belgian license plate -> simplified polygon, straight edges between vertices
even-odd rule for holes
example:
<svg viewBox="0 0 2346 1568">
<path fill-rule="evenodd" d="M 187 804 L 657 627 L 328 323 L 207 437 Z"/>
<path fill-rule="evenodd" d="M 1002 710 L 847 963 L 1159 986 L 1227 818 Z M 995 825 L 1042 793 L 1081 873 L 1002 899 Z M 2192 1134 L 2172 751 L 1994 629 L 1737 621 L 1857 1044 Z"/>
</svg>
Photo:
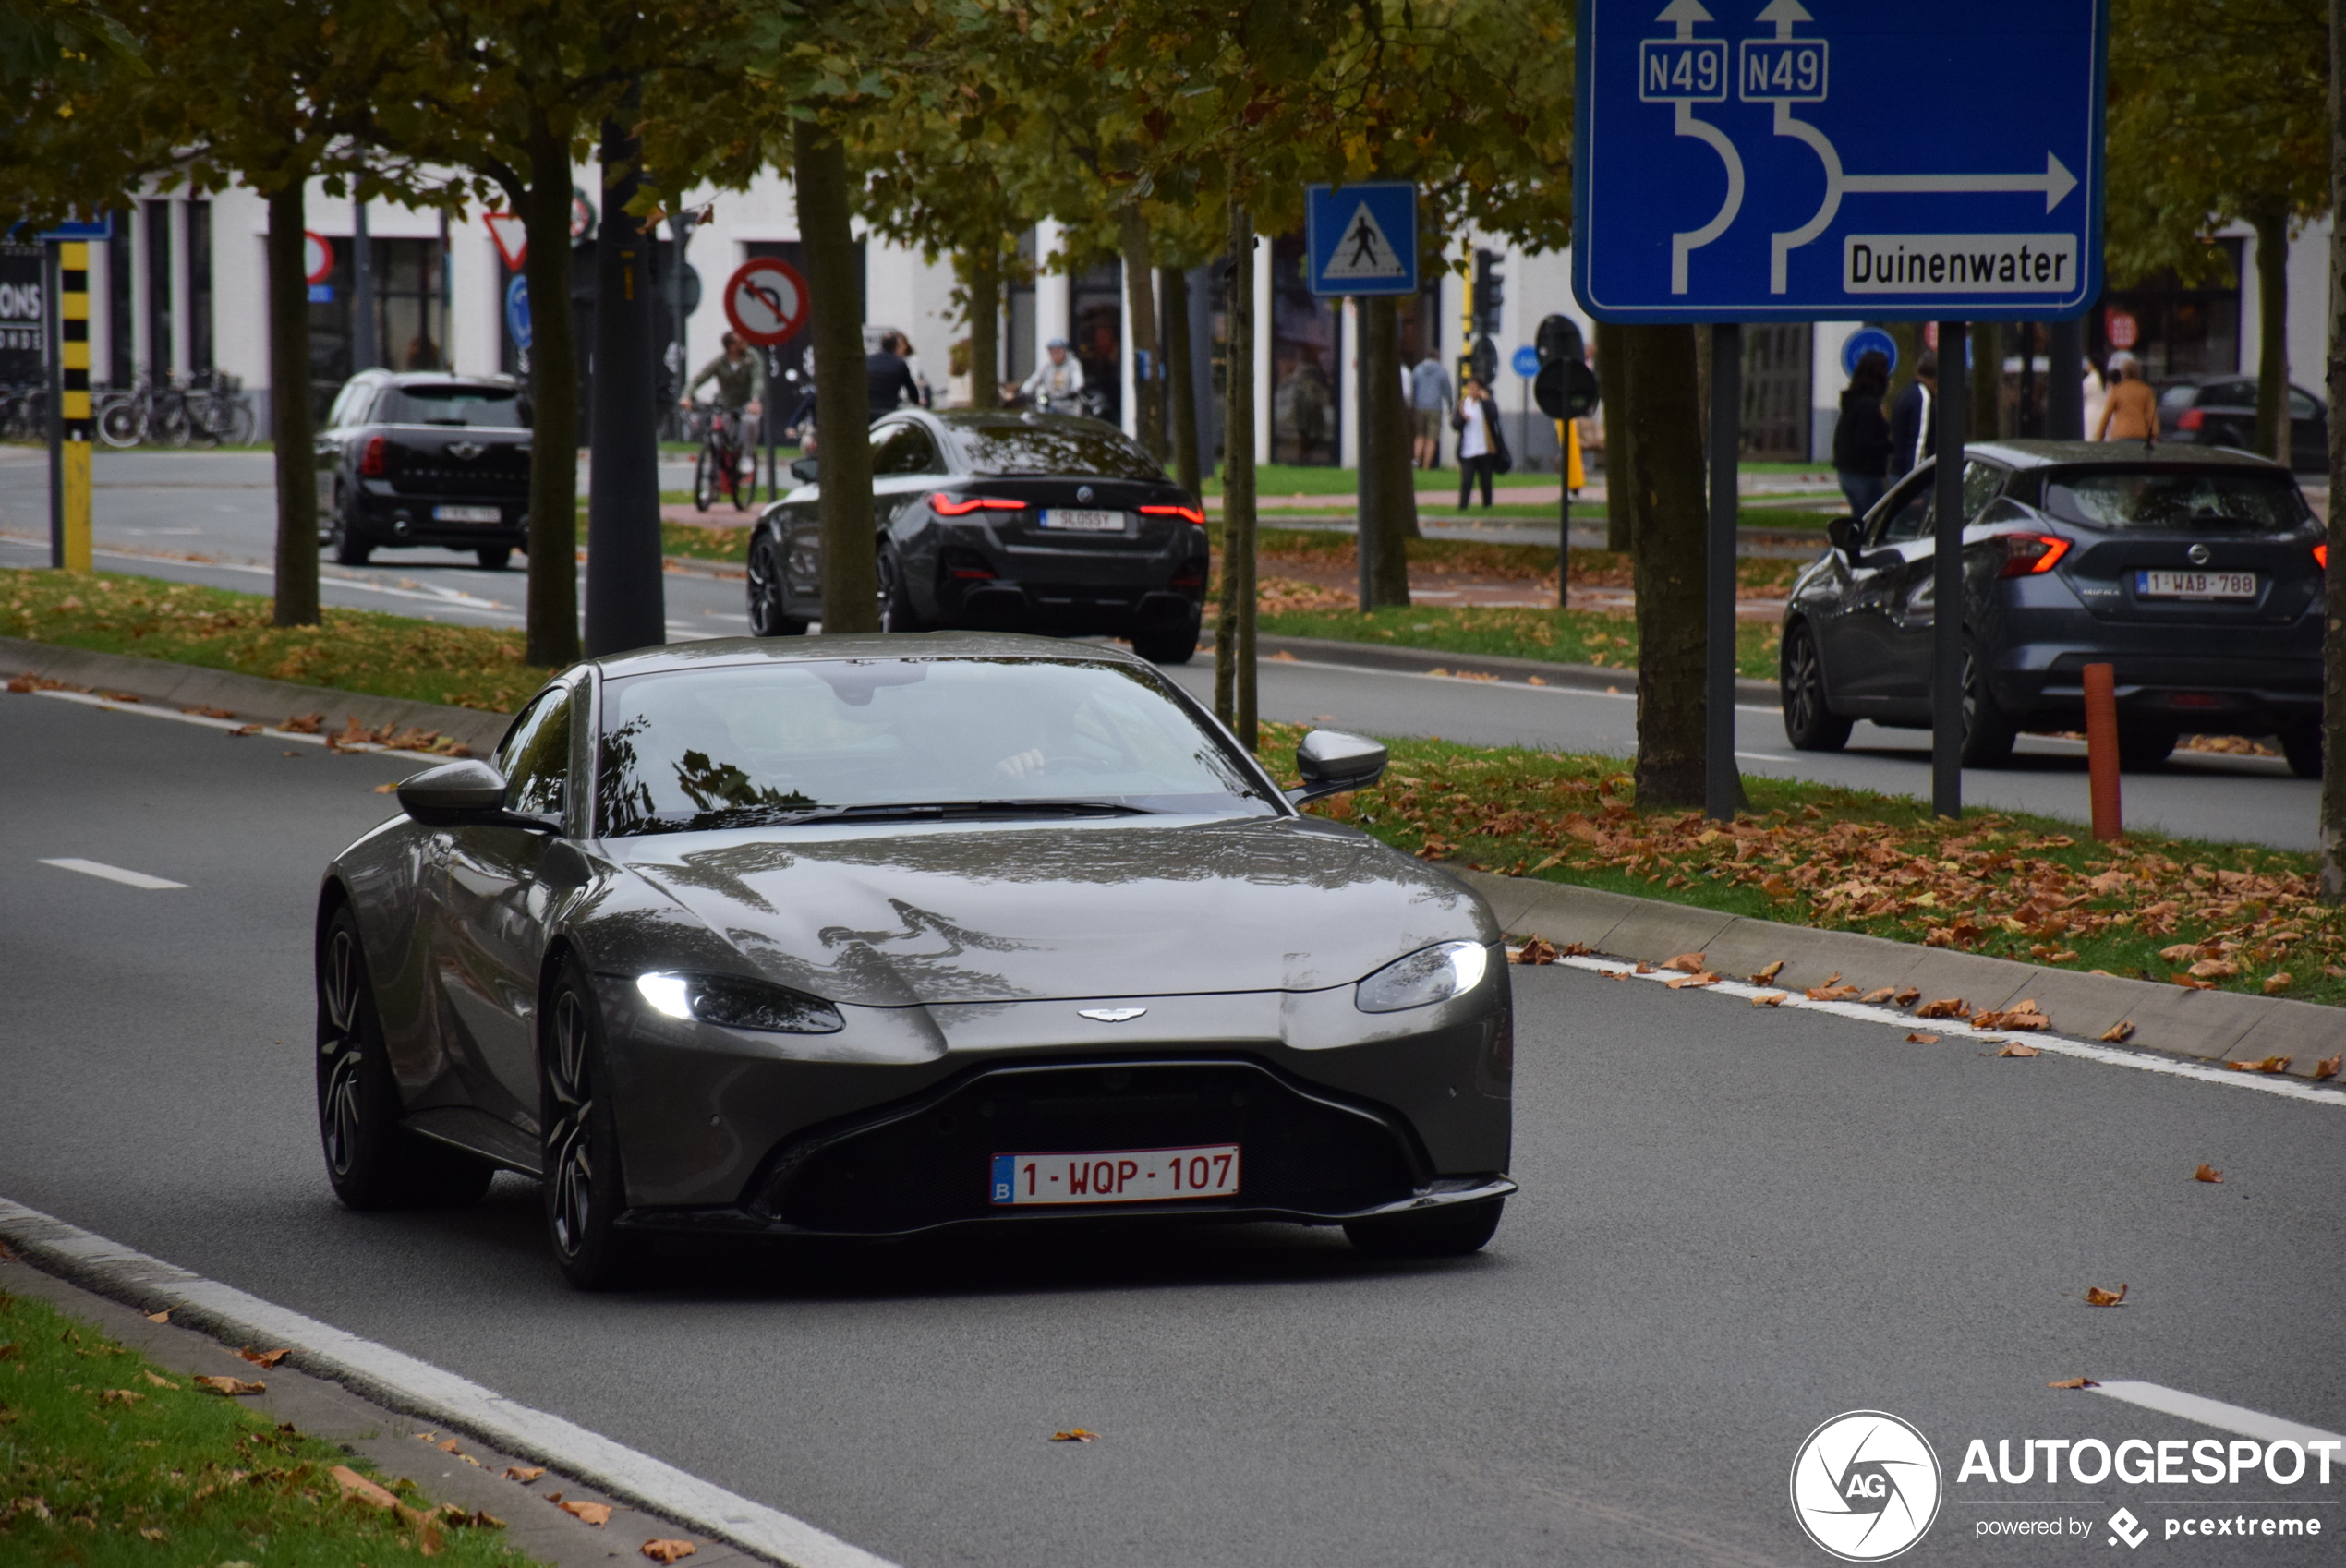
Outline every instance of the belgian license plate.
<svg viewBox="0 0 2346 1568">
<path fill-rule="evenodd" d="M 493 524 L 502 521 L 501 508 L 490 506 L 438 505 L 432 510 L 435 520 L 444 522 L 472 524 Z"/>
<path fill-rule="evenodd" d="M 1046 529 L 1095 533 L 1124 532 L 1125 513 L 1119 511 L 1050 508 L 1041 513 L 1040 526 Z"/>
<path fill-rule="evenodd" d="M 2254 599 L 2258 593 L 2258 577 L 2255 573 L 2207 572 L 2137 571 L 2136 579 L 2137 597 L 2168 597 L 2199 599 Z"/>
<path fill-rule="evenodd" d="M 1240 1190 L 1240 1147 L 1236 1144 L 1170 1149 L 1042 1153 L 1008 1153 L 993 1156 L 989 1192 L 993 1205 L 1130 1203 L 1229 1196 Z"/>
</svg>

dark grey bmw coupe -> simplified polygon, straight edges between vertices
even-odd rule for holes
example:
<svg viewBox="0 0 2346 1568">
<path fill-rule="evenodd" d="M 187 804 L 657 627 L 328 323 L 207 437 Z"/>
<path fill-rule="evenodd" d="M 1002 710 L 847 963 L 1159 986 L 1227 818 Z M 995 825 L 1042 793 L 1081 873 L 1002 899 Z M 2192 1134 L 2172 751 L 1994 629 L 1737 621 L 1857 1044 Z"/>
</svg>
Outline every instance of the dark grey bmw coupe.
<svg viewBox="0 0 2346 1568">
<path fill-rule="evenodd" d="M 1509 1181 L 1512 1038 L 1506 956 L 1489 908 L 1454 879 L 1347 827 L 1298 814 L 1301 801 L 1372 784 L 1385 766 L 1376 742 L 1315 730 L 1296 753 L 1303 787 L 1285 793 L 1208 714 L 1138 657 L 1021 635 L 971 633 L 706 642 L 588 661 L 565 671 L 524 708 L 491 760 L 443 764 L 400 786 L 402 813 L 348 847 L 326 872 L 317 918 L 319 1123 L 333 1188 L 353 1208 L 470 1202 L 500 1167 L 541 1178 L 552 1251 L 575 1285 L 618 1285 L 655 1234 L 876 1236 L 1100 1214 L 1337 1224 L 1365 1250 L 1418 1256 L 1471 1252 L 1494 1232 Z"/>
</svg>

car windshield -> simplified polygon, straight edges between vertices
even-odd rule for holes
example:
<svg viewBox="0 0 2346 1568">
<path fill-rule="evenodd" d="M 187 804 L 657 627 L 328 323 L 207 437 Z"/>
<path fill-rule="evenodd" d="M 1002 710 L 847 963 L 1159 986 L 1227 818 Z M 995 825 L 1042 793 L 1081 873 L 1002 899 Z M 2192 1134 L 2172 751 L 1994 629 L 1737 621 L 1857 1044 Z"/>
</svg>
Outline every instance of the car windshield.
<svg viewBox="0 0 2346 1568">
<path fill-rule="evenodd" d="M 1070 418 L 1045 423 L 1010 420 L 959 425 L 955 428 L 968 468 L 975 475 L 988 476 L 1070 475 L 1163 482 L 1164 471 L 1140 446 L 1109 426 Z"/>
<path fill-rule="evenodd" d="M 2310 514 L 2293 478 L 2284 472 L 2254 468 L 2188 470 L 2165 467 L 2120 468 L 2114 466 L 2057 474 L 2047 481 L 2045 507 L 2053 516 L 2099 529 L 2118 531 L 2231 530 L 2244 532 L 2284 532 L 2299 526 Z"/>
<path fill-rule="evenodd" d="M 387 389 L 372 417 L 377 423 L 426 424 L 512 428 L 524 428 L 517 391 L 508 387 L 449 384 L 417 384 Z"/>
<path fill-rule="evenodd" d="M 605 689 L 597 794 L 602 834 L 623 836 L 776 824 L 857 814 L 919 815 L 924 810 L 1001 815 L 1135 812 L 1274 814 L 1277 809 L 1220 738 L 1195 719 L 1152 671 L 1083 659 L 947 657 L 792 661 L 637 676 L 613 681 Z"/>
</svg>

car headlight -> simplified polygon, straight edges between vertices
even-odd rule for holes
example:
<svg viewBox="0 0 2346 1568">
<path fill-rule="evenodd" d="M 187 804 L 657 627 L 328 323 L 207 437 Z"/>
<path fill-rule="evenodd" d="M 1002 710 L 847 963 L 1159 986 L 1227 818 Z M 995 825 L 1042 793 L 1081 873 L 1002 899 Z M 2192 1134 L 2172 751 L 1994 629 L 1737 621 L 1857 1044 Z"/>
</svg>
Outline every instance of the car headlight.
<svg viewBox="0 0 2346 1568">
<path fill-rule="evenodd" d="M 1356 1005 L 1362 1012 L 1385 1013 L 1427 1006 L 1466 994 L 1481 982 L 1489 961 L 1486 948 L 1477 941 L 1453 941 L 1423 948 L 1381 969 L 1357 983 Z"/>
<path fill-rule="evenodd" d="M 653 1009 L 674 1019 L 693 1019 L 744 1030 L 799 1033 L 828 1033 L 841 1031 L 844 1019 L 835 1006 L 825 1000 L 768 983 L 735 976 L 664 972 L 639 975 L 635 983 L 639 994 Z"/>
</svg>

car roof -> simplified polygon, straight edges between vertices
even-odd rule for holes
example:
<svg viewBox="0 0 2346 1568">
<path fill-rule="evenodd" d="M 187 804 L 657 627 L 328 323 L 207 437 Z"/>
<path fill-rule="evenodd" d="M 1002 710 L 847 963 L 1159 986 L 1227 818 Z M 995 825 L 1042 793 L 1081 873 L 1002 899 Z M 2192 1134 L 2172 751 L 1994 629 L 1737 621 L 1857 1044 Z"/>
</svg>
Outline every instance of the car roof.
<svg viewBox="0 0 2346 1568">
<path fill-rule="evenodd" d="M 1095 435 L 1102 429 L 1117 430 L 1117 427 L 1086 416 L 994 409 L 990 410 L 961 409 L 930 414 L 935 422 L 954 429 L 1007 428 L 1068 429 Z"/>
<path fill-rule="evenodd" d="M 2134 440 L 2086 441 L 2018 440 L 1966 444 L 1966 453 L 2017 468 L 2060 465 L 2118 466 L 2137 469 L 2146 465 L 2177 467 L 2241 466 L 2287 471 L 2270 459 L 2227 448 L 2184 444 L 2149 445 Z"/>
<path fill-rule="evenodd" d="M 350 379 L 402 388 L 424 384 L 449 384 L 492 386 L 512 391 L 519 387 L 518 378 L 502 373 L 473 374 L 451 370 L 420 370 L 398 371 L 379 368 L 370 368 L 357 372 Z"/>
<path fill-rule="evenodd" d="M 817 635 L 782 639 L 749 637 L 708 639 L 629 651 L 587 660 L 610 678 L 714 668 L 846 659 L 969 658 L 1081 658 L 1107 663 L 1145 664 L 1131 652 L 1110 645 L 1015 633 L 957 631 L 923 633 Z"/>
</svg>

